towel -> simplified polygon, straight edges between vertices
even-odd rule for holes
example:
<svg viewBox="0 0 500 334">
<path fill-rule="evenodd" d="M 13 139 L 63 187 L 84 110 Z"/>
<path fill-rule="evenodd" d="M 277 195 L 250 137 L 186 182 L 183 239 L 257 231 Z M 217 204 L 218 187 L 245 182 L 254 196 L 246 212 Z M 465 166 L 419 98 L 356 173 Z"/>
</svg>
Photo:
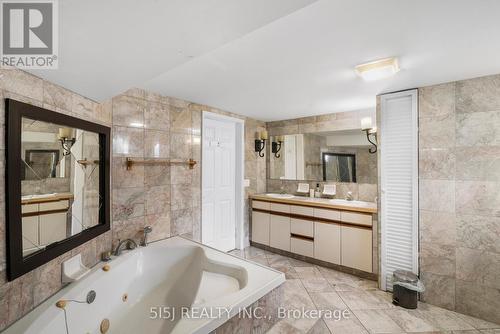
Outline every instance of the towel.
<svg viewBox="0 0 500 334">
<path fill-rule="evenodd" d="M 304 193 L 308 194 L 309 192 L 309 188 L 310 188 L 308 183 L 299 183 L 298 186 L 297 193 Z"/>
<path fill-rule="evenodd" d="M 325 184 L 323 188 L 323 195 L 329 196 L 333 196 L 336 195 L 336 185 L 327 185 Z"/>
</svg>

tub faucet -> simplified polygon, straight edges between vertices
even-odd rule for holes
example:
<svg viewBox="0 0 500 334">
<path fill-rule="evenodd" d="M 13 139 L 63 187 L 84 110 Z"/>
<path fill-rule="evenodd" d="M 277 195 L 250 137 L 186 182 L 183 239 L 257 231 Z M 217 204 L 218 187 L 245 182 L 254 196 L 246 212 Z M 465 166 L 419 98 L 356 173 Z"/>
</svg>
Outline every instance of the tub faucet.
<svg viewBox="0 0 500 334">
<path fill-rule="evenodd" d="M 120 255 L 122 250 L 122 246 L 125 245 L 127 249 L 131 250 L 137 247 L 137 243 L 134 240 L 130 239 L 124 239 L 126 240 L 119 241 L 119 243 L 113 253 L 114 256 L 118 256 Z"/>
<path fill-rule="evenodd" d="M 152 227 L 150 226 L 145 226 L 143 230 L 143 239 L 140 244 L 142 246 L 147 246 L 148 244 L 147 238 L 148 234 L 152 232 Z"/>
</svg>

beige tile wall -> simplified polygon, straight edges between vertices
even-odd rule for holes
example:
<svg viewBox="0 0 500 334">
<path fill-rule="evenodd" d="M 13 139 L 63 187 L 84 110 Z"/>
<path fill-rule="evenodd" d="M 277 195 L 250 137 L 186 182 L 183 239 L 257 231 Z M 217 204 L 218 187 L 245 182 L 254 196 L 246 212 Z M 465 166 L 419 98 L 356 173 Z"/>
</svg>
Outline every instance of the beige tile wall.
<svg viewBox="0 0 500 334">
<path fill-rule="evenodd" d="M 0 331 L 62 288 L 61 277 L 61 263 L 73 255 L 82 253 L 84 264 L 91 267 L 98 262 L 102 252 L 111 249 L 118 239 L 131 238 L 140 239 L 140 231 L 146 224 L 153 227 L 152 240 L 160 239 L 171 235 L 184 234 L 200 239 L 201 164 L 197 164 L 193 171 L 184 166 L 135 166 L 130 172 L 125 169 L 125 157 L 157 157 L 201 160 L 200 136 L 201 132 L 201 111 L 204 110 L 245 119 L 245 177 L 250 179 L 250 187 L 246 188 L 246 205 L 248 210 L 248 194 L 265 192 L 266 168 L 264 159 L 257 159 L 253 147 L 255 132 L 265 129 L 265 123 L 246 118 L 217 109 L 136 89 L 132 89 L 101 104 L 92 101 L 61 87 L 20 70 L 0 69 L 0 76 L 0 133 L 0 203 L 5 206 L 5 143 L 4 139 L 5 121 L 4 98 L 10 98 L 80 118 L 103 124 L 112 128 L 112 227 L 110 231 L 100 236 L 11 282 L 6 282 L 5 227 L 5 209 L 0 216 Z M 245 230 L 248 237 L 248 215 L 245 215 Z"/>
<path fill-rule="evenodd" d="M 500 75 L 491 76 L 419 88 L 419 119 L 420 125 L 419 146 L 420 212 L 420 263 L 421 275 L 427 289 L 421 298 L 430 303 L 495 322 L 500 323 L 500 244 Z"/>
<path fill-rule="evenodd" d="M 113 241 L 127 237 L 140 238 L 142 228 L 146 225 L 153 225 L 152 241 L 174 235 L 187 235 L 199 241 L 201 237 L 201 141 L 202 112 L 207 111 L 234 117 L 245 120 L 245 178 L 250 179 L 250 187 L 246 189 L 247 196 L 252 193 L 265 191 L 265 160 L 258 160 L 253 149 L 253 139 L 256 132 L 264 129 L 266 124 L 212 107 L 200 105 L 169 97 L 165 97 L 138 89 L 132 89 L 108 101 L 113 114 L 113 163 L 114 177 L 117 181 L 113 183 L 113 221 L 124 228 L 113 229 Z M 192 171 L 185 165 L 160 165 L 134 166 L 131 171 L 126 171 L 126 157 L 149 158 L 195 159 L 198 163 Z M 248 236 L 249 227 L 246 218 L 245 225 L 246 236 Z M 132 179 L 133 182 L 122 181 Z"/>
</svg>

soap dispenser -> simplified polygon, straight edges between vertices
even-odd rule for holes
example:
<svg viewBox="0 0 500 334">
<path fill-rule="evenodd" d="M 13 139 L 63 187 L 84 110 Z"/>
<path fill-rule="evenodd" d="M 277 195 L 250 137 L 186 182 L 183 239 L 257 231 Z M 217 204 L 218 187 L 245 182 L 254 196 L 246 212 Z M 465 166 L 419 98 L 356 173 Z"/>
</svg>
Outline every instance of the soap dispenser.
<svg viewBox="0 0 500 334">
<path fill-rule="evenodd" d="M 315 193 L 314 194 L 316 198 L 320 198 L 321 196 L 320 187 L 318 182 L 316 185 Z"/>
</svg>

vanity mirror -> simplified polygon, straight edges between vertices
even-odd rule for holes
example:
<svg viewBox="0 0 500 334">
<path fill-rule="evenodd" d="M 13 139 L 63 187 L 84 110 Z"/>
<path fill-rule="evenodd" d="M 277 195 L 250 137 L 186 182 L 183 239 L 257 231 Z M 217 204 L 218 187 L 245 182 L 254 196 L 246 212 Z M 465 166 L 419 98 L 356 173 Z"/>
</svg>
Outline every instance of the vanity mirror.
<svg viewBox="0 0 500 334">
<path fill-rule="evenodd" d="M 8 270 L 8 279 L 11 280 L 26 273 L 110 229 L 109 206 L 109 183 L 110 129 L 104 126 L 72 117 L 16 101 L 7 99 L 6 104 L 7 134 L 7 163 L 6 178 Z"/>
<path fill-rule="evenodd" d="M 279 147 L 279 155 L 269 151 L 268 165 L 270 178 L 284 180 L 298 180 L 322 182 L 340 182 L 377 183 L 377 155 L 369 153 L 369 144 L 366 139 L 366 135 L 360 130 L 346 130 L 344 131 L 337 131 L 294 134 L 270 137 L 270 147 Z"/>
</svg>

